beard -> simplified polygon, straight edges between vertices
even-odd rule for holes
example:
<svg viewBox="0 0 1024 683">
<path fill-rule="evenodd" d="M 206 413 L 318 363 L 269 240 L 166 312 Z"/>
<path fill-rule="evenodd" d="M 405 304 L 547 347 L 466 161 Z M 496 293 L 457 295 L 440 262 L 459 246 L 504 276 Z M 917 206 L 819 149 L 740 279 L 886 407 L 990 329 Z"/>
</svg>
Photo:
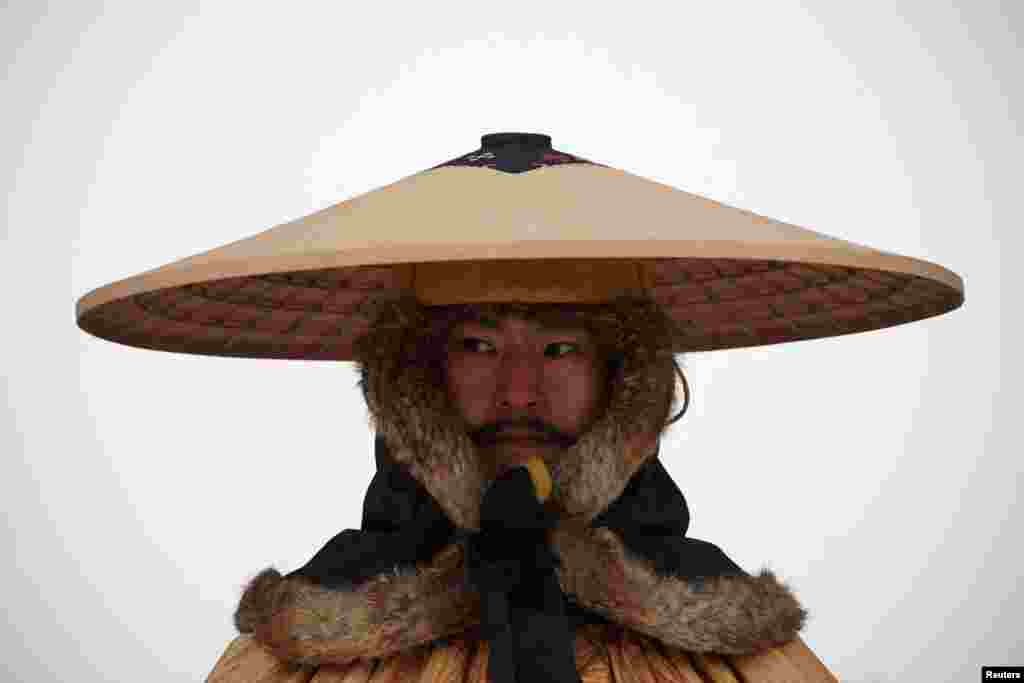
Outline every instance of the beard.
<svg viewBox="0 0 1024 683">
<path fill-rule="evenodd" d="M 505 420 L 492 423 L 468 431 L 468 435 L 476 448 L 480 462 L 484 464 L 489 478 L 496 478 L 512 467 L 524 465 L 531 456 L 536 456 L 542 459 L 549 468 L 560 460 L 562 454 L 577 442 L 579 436 L 564 432 L 536 418 L 526 418 L 517 420 Z"/>
</svg>

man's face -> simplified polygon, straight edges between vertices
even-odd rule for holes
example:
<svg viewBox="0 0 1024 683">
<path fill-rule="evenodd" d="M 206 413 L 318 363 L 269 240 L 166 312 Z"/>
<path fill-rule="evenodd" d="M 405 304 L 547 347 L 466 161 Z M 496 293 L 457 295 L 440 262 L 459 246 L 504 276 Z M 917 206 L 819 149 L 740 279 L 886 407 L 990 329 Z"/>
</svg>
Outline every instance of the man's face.
<svg viewBox="0 0 1024 683">
<path fill-rule="evenodd" d="M 545 328 L 539 323 L 512 315 L 497 319 L 494 326 L 476 322 L 463 322 L 454 326 L 449 337 L 446 353 L 446 372 L 448 396 L 467 426 L 467 431 L 497 475 L 506 467 L 523 461 L 532 454 L 537 454 L 547 462 L 557 461 L 559 454 L 574 442 L 596 417 L 604 399 L 605 365 L 589 333 L 583 328 Z"/>
</svg>

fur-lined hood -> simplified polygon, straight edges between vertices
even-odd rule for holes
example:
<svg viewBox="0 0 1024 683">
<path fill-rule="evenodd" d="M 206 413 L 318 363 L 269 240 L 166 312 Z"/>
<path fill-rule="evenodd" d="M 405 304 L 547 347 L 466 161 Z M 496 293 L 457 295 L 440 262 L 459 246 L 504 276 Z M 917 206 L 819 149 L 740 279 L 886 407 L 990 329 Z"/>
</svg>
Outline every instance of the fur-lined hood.
<svg viewBox="0 0 1024 683">
<path fill-rule="evenodd" d="M 379 300 L 368 305 L 364 313 L 374 321 L 373 333 L 361 339 L 358 348 L 361 384 L 373 430 L 384 437 L 396 460 L 438 501 L 457 528 L 479 529 L 479 504 L 494 475 L 486 472 L 482 460 L 447 395 L 438 359 L 422 349 L 444 346 L 451 326 L 460 320 L 513 313 L 565 321 L 567 317 L 589 328 L 603 351 L 622 352 L 618 370 L 610 374 L 603 411 L 573 445 L 547 464 L 555 484 L 551 502 L 565 516 L 590 521 L 618 497 L 643 463 L 654 454 L 672 408 L 675 385 L 673 356 L 661 350 L 671 347 L 671 319 L 649 299 L 625 295 L 608 307 L 502 304 L 442 307 L 446 311 L 430 313 L 410 299 Z"/>
<path fill-rule="evenodd" d="M 610 385 L 604 411 L 557 462 L 548 463 L 554 484 L 551 501 L 563 522 L 551 533 L 550 544 L 560 558 L 559 583 L 568 598 L 589 612 L 657 638 L 670 645 L 703 652 L 745 654 L 793 639 L 807 616 L 790 591 L 766 568 L 755 577 L 739 571 L 695 581 L 659 572 L 656 563 L 631 551 L 614 529 L 591 525 L 633 483 L 637 488 L 656 455 L 674 393 L 671 357 L 661 356 L 635 366 Z M 356 584 L 323 586 L 305 576 L 282 576 L 273 568 L 262 571 L 247 587 L 235 616 L 239 632 L 251 632 L 280 657 L 300 663 L 346 662 L 356 658 L 381 656 L 472 629 L 478 621 L 479 596 L 467 589 L 463 580 L 463 546 L 453 542 L 408 566 L 399 566 Z M 471 439 L 422 363 L 394 362 L 398 350 L 362 360 L 363 387 L 372 425 L 402 471 L 419 485 L 455 528 L 467 532 L 479 529 L 481 500 L 491 481 Z"/>
</svg>

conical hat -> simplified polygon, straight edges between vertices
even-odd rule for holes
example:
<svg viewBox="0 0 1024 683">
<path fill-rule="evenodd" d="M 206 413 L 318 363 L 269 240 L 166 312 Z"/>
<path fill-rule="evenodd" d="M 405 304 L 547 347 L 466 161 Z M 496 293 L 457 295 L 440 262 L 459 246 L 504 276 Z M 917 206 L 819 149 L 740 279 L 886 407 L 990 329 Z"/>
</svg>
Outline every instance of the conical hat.
<svg viewBox="0 0 1024 683">
<path fill-rule="evenodd" d="M 258 234 L 95 289 L 76 302 L 78 327 L 99 337 L 135 347 L 210 355 L 261 358 L 352 360 L 352 342 L 368 328 L 355 306 L 370 297 L 412 293 L 425 305 L 502 301 L 600 303 L 625 290 L 647 292 L 681 325 L 674 352 L 701 351 L 773 344 L 875 330 L 943 314 L 963 305 L 964 285 L 960 276 L 937 264 L 860 245 L 735 208 L 627 172 L 552 149 L 550 136 L 524 133 L 485 134 L 478 150 Z"/>
</svg>

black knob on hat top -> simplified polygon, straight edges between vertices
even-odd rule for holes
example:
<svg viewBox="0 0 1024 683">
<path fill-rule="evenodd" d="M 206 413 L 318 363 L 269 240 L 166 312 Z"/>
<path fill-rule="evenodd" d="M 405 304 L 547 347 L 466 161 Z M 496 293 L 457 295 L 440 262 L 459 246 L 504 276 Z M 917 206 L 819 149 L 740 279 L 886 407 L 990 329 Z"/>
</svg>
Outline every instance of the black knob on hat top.
<svg viewBox="0 0 1024 683">
<path fill-rule="evenodd" d="M 545 152 L 551 150 L 551 136 L 542 134 L 528 133 L 493 133 L 484 135 L 481 139 L 482 151 L 491 153 L 495 156 L 496 168 L 502 171 L 514 173 L 524 172 L 534 168 L 533 163 L 539 161 Z"/>
<path fill-rule="evenodd" d="M 548 135 L 531 133 L 493 133 L 482 136 L 481 143 L 483 151 L 493 151 L 510 146 L 516 146 L 534 149 L 551 149 L 552 138 Z"/>
</svg>

